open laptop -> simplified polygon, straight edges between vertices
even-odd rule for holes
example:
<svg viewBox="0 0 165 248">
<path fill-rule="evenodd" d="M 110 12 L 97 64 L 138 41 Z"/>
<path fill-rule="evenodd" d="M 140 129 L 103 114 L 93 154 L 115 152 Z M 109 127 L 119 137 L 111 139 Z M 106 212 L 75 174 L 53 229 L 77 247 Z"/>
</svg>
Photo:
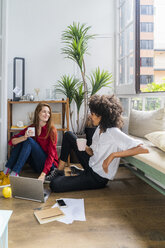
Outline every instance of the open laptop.
<svg viewBox="0 0 165 248">
<path fill-rule="evenodd" d="M 45 189 L 44 190 L 43 182 L 40 180 L 34 178 L 22 177 L 10 176 L 10 180 L 12 191 L 12 196 L 18 198 L 35 201 L 40 202 L 46 202 L 50 194 L 50 191 Z"/>
</svg>

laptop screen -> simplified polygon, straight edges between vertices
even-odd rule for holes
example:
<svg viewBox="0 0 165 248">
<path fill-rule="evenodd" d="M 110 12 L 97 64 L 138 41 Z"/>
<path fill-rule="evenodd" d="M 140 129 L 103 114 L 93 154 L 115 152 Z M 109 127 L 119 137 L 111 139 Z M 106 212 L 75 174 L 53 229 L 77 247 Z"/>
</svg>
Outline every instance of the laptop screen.
<svg viewBox="0 0 165 248">
<path fill-rule="evenodd" d="M 34 178 L 22 177 L 20 177 L 10 176 L 10 180 L 11 184 L 12 192 L 13 197 L 30 200 L 42 202 L 44 202 L 46 197 L 48 193 L 44 192 L 44 188 L 43 183 L 42 181 Z M 43 195 L 46 194 L 45 196 Z"/>
</svg>

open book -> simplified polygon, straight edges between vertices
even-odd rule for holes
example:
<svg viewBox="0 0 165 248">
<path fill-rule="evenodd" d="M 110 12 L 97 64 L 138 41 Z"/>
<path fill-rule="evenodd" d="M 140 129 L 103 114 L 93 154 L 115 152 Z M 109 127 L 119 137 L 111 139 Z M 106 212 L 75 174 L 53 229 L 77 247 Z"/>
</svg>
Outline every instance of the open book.
<svg viewBox="0 0 165 248">
<path fill-rule="evenodd" d="M 34 214 L 40 224 L 42 224 L 46 223 L 51 222 L 60 218 L 64 216 L 64 213 L 57 207 L 53 208 L 51 208 L 40 210 L 34 211 Z"/>
</svg>

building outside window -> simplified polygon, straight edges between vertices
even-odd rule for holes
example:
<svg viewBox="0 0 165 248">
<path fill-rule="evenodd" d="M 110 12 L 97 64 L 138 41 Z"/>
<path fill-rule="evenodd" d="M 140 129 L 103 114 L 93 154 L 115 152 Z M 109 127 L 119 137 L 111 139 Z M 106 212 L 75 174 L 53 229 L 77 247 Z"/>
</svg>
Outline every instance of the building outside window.
<svg viewBox="0 0 165 248">
<path fill-rule="evenodd" d="M 154 11 L 153 5 L 145 5 L 141 5 L 140 8 L 140 14 L 143 15 L 153 15 Z M 145 3 L 145 1 L 141 1 L 144 3 Z M 151 3 L 152 4 L 153 1 L 150 1 Z M 147 4 L 149 1 L 146 1 Z"/>
<path fill-rule="evenodd" d="M 140 82 L 139 88 L 140 92 L 155 91 L 162 91 L 162 84 L 165 83 L 165 39 L 164 28 L 165 14 L 164 16 L 165 10 L 165 0 L 139 0 L 140 8 L 140 64 Z M 153 84 L 153 87 L 149 86 Z M 165 91 L 165 85 L 164 88 Z"/>
<path fill-rule="evenodd" d="M 140 49 L 153 49 L 153 40 L 140 40 Z"/>
<path fill-rule="evenodd" d="M 154 24 L 149 22 L 141 22 L 140 25 L 140 32 L 153 32 L 154 30 Z"/>
<path fill-rule="evenodd" d="M 140 78 L 140 84 L 149 84 L 153 82 L 153 75 L 141 75 Z"/>
<path fill-rule="evenodd" d="M 117 19 L 118 17 L 117 25 L 118 29 L 117 36 L 117 49 L 116 56 L 117 54 L 116 93 L 122 101 L 122 105 L 128 107 L 128 105 L 139 110 L 152 110 L 158 108 L 163 107 L 165 102 L 165 98 L 162 93 L 160 98 L 159 95 L 155 98 L 155 92 L 165 91 L 165 34 L 164 30 L 165 14 L 165 0 L 117 0 Z M 129 61 L 127 58 L 127 44 L 131 44 L 132 52 Z M 127 19 L 127 7 L 131 13 L 132 11 L 130 22 L 126 24 L 125 20 Z M 130 36 L 127 36 L 127 32 L 129 25 L 132 26 L 132 32 Z M 153 92 L 150 97 L 142 92 Z M 163 85 L 164 82 L 164 88 L 161 88 L 159 84 Z M 139 94 L 137 100 L 136 94 Z M 155 84 L 156 88 L 152 88 Z M 127 67 L 131 64 L 130 68 Z"/>
<path fill-rule="evenodd" d="M 141 58 L 140 59 L 140 66 L 145 67 L 153 67 L 153 58 L 147 57 L 143 57 Z"/>
</svg>

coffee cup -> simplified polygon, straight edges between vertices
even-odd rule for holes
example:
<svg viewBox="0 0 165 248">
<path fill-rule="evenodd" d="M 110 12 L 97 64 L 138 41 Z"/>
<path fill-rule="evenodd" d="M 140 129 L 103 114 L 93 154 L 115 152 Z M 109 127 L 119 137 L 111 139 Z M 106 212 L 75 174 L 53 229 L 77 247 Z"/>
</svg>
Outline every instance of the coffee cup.
<svg viewBox="0 0 165 248">
<path fill-rule="evenodd" d="M 77 141 L 77 146 L 79 151 L 85 151 L 87 140 L 84 138 L 77 138 L 76 143 Z"/>
<path fill-rule="evenodd" d="M 27 132 L 28 135 L 31 136 L 35 136 L 35 127 L 28 127 Z"/>
</svg>

